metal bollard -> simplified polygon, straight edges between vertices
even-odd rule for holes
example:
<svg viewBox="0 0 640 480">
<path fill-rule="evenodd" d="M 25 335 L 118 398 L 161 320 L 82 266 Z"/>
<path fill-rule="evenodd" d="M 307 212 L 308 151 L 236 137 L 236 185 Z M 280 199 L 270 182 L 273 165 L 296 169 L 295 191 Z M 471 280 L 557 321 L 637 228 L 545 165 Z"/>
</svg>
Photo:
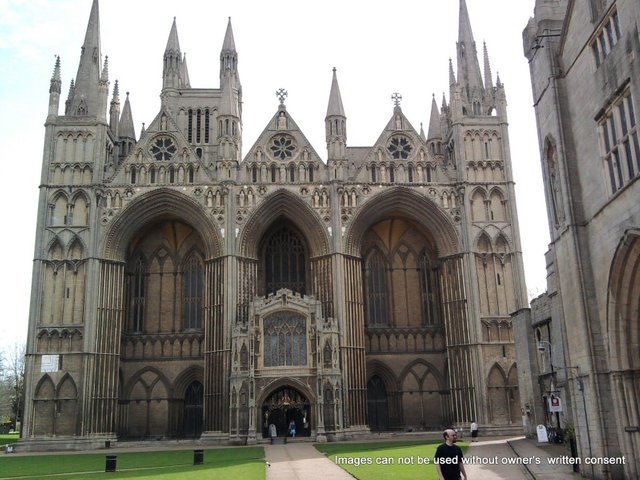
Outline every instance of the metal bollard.
<svg viewBox="0 0 640 480">
<path fill-rule="evenodd" d="M 204 451 L 201 449 L 197 449 L 195 450 L 194 451 L 194 459 L 193 464 L 196 465 L 201 465 L 204 463 L 203 459 L 204 455 Z"/>
<path fill-rule="evenodd" d="M 117 460 L 117 456 L 115 455 L 106 455 L 106 459 L 105 472 L 116 472 Z"/>
</svg>

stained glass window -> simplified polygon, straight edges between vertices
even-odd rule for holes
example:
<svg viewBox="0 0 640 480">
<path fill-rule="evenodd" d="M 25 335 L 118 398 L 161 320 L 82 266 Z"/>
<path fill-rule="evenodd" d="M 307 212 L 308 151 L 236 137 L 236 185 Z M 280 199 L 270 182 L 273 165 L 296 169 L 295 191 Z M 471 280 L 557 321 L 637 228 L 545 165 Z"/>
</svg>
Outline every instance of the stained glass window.
<svg viewBox="0 0 640 480">
<path fill-rule="evenodd" d="M 264 319 L 264 367 L 289 366 L 303 366 L 307 364 L 306 329 L 306 323 L 305 318 L 298 314 L 291 312 L 281 312 L 272 315 Z"/>
</svg>

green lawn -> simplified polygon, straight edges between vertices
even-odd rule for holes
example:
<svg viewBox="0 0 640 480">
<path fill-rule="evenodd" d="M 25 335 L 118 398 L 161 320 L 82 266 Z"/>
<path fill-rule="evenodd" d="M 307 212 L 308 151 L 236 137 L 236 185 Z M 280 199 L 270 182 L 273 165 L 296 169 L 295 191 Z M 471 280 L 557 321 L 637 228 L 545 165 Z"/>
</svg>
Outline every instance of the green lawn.
<svg viewBox="0 0 640 480">
<path fill-rule="evenodd" d="M 60 479 L 130 478 L 167 480 L 172 479 L 232 479 L 263 480 L 265 475 L 264 448 L 260 447 L 209 449 L 204 451 L 204 465 L 193 467 L 193 450 L 153 452 L 142 452 L 118 453 L 105 451 L 105 454 L 89 454 L 16 456 L 4 455 L 0 457 L 0 478 L 41 479 L 45 478 Z M 106 454 L 117 454 L 117 473 L 104 473 Z"/>
<path fill-rule="evenodd" d="M 436 448 L 442 441 L 427 442 L 423 441 L 405 441 L 401 442 L 341 443 L 318 444 L 314 445 L 317 449 L 352 475 L 361 480 L 381 480 L 390 479 L 399 480 L 404 479 L 411 480 L 416 479 L 437 480 L 438 478 L 433 461 Z M 459 446 L 466 452 L 468 444 L 460 442 Z M 421 459 L 424 463 L 425 458 L 429 460 L 428 464 L 420 463 Z M 356 466 L 356 462 L 361 463 Z"/>
</svg>

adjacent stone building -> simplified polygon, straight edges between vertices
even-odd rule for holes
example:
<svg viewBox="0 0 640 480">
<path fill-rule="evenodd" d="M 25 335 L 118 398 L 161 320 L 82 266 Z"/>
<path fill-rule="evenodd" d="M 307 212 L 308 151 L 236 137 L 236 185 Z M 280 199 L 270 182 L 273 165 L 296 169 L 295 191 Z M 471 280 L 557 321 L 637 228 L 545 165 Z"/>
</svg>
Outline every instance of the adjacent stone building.
<svg viewBox="0 0 640 480">
<path fill-rule="evenodd" d="M 325 121 L 327 151 L 324 157 L 315 150 L 285 106 L 286 92 L 282 89 L 272 117 L 255 143 L 242 154 L 243 128 L 240 69 L 230 21 L 221 46 L 219 88 L 192 88 L 174 19 L 164 55 L 160 107 L 157 116 L 137 137 L 128 93 L 121 110 L 118 83 L 111 90 L 107 65 L 100 52 L 98 1 L 94 0 L 76 77 L 60 115 L 61 75 L 59 59 L 51 79 L 49 112 L 46 122 L 30 315 L 23 448 L 82 448 L 130 438 L 200 437 L 204 441 L 252 443 L 262 440 L 272 422 L 283 436 L 291 419 L 301 434 L 328 441 L 376 431 L 435 429 L 477 421 L 486 432 L 515 431 L 522 420 L 510 313 L 527 307 L 509 147 L 505 89 L 498 77 L 494 83 L 485 47 L 482 75 L 465 2 L 461 0 L 456 73 L 450 64 L 450 94 L 440 107 L 432 100 L 428 132 L 417 131 L 402 112 L 399 94 L 374 146 L 350 147 L 347 142 L 348 122 L 334 68 Z"/>
<path fill-rule="evenodd" d="M 590 457 L 624 459 L 624 465 L 581 465 L 582 473 L 597 478 L 638 478 L 640 474 L 640 270 L 640 134 L 638 126 L 640 111 L 640 43 L 638 32 L 640 21 L 640 3 L 636 0 L 536 0 L 534 16 L 524 31 L 524 51 L 530 65 L 551 240 L 547 261 L 549 283 L 544 307 L 531 317 L 527 311 L 520 312 L 515 321 L 520 332 L 519 365 L 535 383 L 534 387 L 522 387 L 523 403 L 530 406 L 534 426 L 547 420 L 541 399 L 558 394 L 564 409 L 553 421 L 561 427 L 574 427 L 577 437 L 578 454 L 583 458 Z"/>
</svg>

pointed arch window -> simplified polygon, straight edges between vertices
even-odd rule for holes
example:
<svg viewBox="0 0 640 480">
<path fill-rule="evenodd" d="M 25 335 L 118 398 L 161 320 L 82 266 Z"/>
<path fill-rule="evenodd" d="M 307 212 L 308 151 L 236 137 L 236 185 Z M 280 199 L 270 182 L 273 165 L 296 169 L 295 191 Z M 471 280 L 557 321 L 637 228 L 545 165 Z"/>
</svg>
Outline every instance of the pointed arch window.
<svg viewBox="0 0 640 480">
<path fill-rule="evenodd" d="M 413 181 L 413 167 L 410 165 L 408 168 L 408 182 L 412 183 Z"/>
<path fill-rule="evenodd" d="M 209 109 L 205 109 L 205 115 L 204 140 L 204 144 L 208 144 L 210 140 L 210 113 Z"/>
<path fill-rule="evenodd" d="M 287 288 L 304 296 L 306 290 L 306 252 L 305 247 L 301 239 L 294 231 L 287 227 L 282 227 L 271 235 L 266 242 L 264 249 L 265 263 L 265 294 L 275 293 L 278 289 Z"/>
<path fill-rule="evenodd" d="M 135 261 L 133 272 L 130 276 L 130 281 L 129 285 L 130 291 L 130 297 L 129 314 L 131 329 L 134 332 L 142 332 L 144 328 L 145 293 L 145 285 L 146 269 L 144 261 L 140 256 Z"/>
<path fill-rule="evenodd" d="M 309 176 L 309 182 L 313 182 L 314 180 L 314 169 L 313 165 L 309 165 L 308 178 Z"/>
<path fill-rule="evenodd" d="M 373 164 L 371 167 L 371 180 L 372 182 L 376 182 L 377 181 L 376 174 L 376 168 Z"/>
<path fill-rule="evenodd" d="M 272 165 L 271 168 L 271 182 L 274 183 L 276 182 L 276 169 L 275 165 Z"/>
<path fill-rule="evenodd" d="M 306 322 L 305 318 L 296 313 L 288 312 L 282 312 L 270 316 L 264 319 L 264 367 L 291 366 L 302 366 L 307 365 Z"/>
<path fill-rule="evenodd" d="M 199 108 L 196 113 L 196 143 L 200 143 L 201 141 L 201 111 Z"/>
<path fill-rule="evenodd" d="M 252 179 L 252 183 L 256 183 L 257 181 L 257 167 L 254 165 L 251 170 Z"/>
<path fill-rule="evenodd" d="M 183 273 L 183 325 L 185 329 L 198 329 L 202 328 L 202 301 L 203 279 L 203 269 L 202 264 L 197 255 L 193 254 L 187 260 Z"/>
<path fill-rule="evenodd" d="M 292 184 L 295 180 L 295 167 L 292 163 L 289 167 L 289 171 L 290 181 Z"/>
<path fill-rule="evenodd" d="M 388 306 L 387 267 L 385 259 L 378 250 L 374 250 L 369 256 L 366 261 L 365 268 L 366 307 L 367 321 L 367 326 L 387 326 L 389 322 Z"/>
<path fill-rule="evenodd" d="M 424 325 L 433 325 L 441 323 L 439 311 L 439 299 L 438 292 L 439 282 L 438 271 L 434 266 L 425 251 L 422 255 L 420 268 L 421 284 L 421 298 L 423 321 Z"/>
</svg>

